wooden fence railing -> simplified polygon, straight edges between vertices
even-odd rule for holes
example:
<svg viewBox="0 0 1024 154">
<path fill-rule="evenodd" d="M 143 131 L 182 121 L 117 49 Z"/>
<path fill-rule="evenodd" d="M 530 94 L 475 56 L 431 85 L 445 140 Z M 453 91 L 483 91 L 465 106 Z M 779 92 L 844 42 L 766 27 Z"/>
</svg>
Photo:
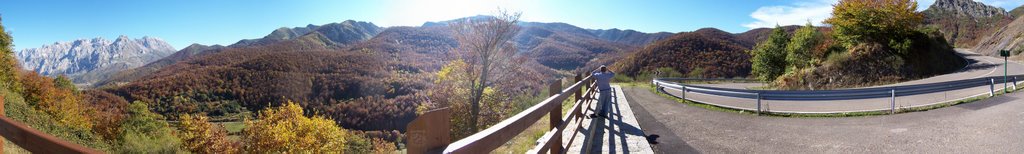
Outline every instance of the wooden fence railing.
<svg viewBox="0 0 1024 154">
<path fill-rule="evenodd" d="M 102 153 L 102 152 L 69 142 L 31 128 L 24 124 L 6 117 L 4 109 L 4 96 L 0 95 L 0 134 L 7 139 L 24 149 L 34 153 Z M 0 139 L 0 153 L 3 153 L 3 141 Z"/>
<path fill-rule="evenodd" d="M 585 107 L 596 100 L 592 98 L 596 91 L 593 77 L 582 78 L 578 73 L 574 79 L 575 83 L 568 88 L 562 89 L 562 82 L 555 82 L 549 87 L 550 97 L 539 103 L 517 114 L 486 129 L 450 144 L 450 111 L 446 108 L 428 112 L 415 119 L 408 127 L 408 153 L 416 154 L 421 153 L 488 153 L 501 146 L 537 122 L 545 115 L 549 115 L 550 125 L 550 130 L 539 140 L 540 144 L 532 150 L 538 153 L 563 153 L 562 138 L 562 132 L 566 131 L 566 127 L 573 121 L 578 121 L 571 131 L 575 131 L 582 125 L 579 121 L 583 120 L 584 116 L 589 110 Z M 574 103 L 567 115 L 563 120 L 562 105 L 570 96 L 574 96 Z M 574 142 L 570 141 L 569 146 Z M 586 92 L 583 91 L 586 86 Z"/>
</svg>

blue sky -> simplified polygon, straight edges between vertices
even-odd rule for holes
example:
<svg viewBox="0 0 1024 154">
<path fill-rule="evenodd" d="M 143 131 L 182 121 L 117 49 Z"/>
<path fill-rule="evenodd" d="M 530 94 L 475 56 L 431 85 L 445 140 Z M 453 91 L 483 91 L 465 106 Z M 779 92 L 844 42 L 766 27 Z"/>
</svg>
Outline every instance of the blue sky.
<svg viewBox="0 0 1024 154">
<path fill-rule="evenodd" d="M 14 36 L 16 49 L 35 48 L 55 42 L 98 37 L 112 39 L 120 35 L 126 35 L 132 38 L 151 36 L 164 39 L 179 49 L 194 43 L 228 45 L 242 39 L 259 38 L 280 27 L 296 27 L 311 24 L 317 25 L 348 20 L 367 21 L 382 26 L 418 26 L 424 22 L 445 20 L 482 14 L 492 14 L 498 7 L 523 13 L 523 20 L 541 22 L 564 22 L 585 28 L 598 29 L 619 28 L 650 32 L 672 32 L 691 31 L 706 27 L 713 27 L 736 33 L 748 30 L 752 28 L 805 23 L 809 20 L 816 23 L 828 17 L 835 0 L 684 0 L 650 1 L 628 0 L 455 0 L 332 0 L 296 1 L 274 0 L 261 1 L 249 0 L 133 0 L 99 1 L 75 0 L 62 1 L 40 0 L 5 0 L 0 6 L 0 15 L 6 28 Z M 1024 0 L 978 0 L 1008 10 L 1024 4 Z M 935 0 L 924 0 L 919 3 L 921 11 Z"/>
</svg>

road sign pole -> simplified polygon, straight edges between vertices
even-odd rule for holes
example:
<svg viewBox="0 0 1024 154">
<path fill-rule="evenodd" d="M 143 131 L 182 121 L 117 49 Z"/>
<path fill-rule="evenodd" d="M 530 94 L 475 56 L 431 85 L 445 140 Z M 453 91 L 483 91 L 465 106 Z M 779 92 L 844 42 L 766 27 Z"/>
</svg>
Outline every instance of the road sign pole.
<svg viewBox="0 0 1024 154">
<path fill-rule="evenodd" d="M 1007 79 L 1008 63 L 1008 56 L 1003 56 L 1004 58 L 1004 81 L 1003 79 L 1004 87 L 1004 92 L 1009 92 L 1009 90 L 1007 88 Z"/>
</svg>

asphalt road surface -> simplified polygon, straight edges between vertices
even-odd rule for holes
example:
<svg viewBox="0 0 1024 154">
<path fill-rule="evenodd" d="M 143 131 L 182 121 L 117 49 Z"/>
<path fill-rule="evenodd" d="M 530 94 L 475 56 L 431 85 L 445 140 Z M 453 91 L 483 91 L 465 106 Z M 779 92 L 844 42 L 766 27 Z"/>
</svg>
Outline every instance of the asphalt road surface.
<svg viewBox="0 0 1024 154">
<path fill-rule="evenodd" d="M 625 96 L 635 111 L 638 120 L 648 138 L 657 153 L 855 153 L 1024 153 L 1024 98 L 1024 92 L 1011 93 L 971 103 L 922 112 L 916 112 L 893 115 L 838 118 L 794 118 L 761 116 L 708 110 L 703 108 L 682 104 L 655 94 L 645 87 L 624 87 Z"/>
<path fill-rule="evenodd" d="M 822 113 L 888 110 L 892 108 L 891 98 L 875 98 L 871 99 L 825 101 L 762 101 L 762 109 L 773 112 Z M 923 79 L 884 86 L 918 84 L 950 81 L 983 77 L 1002 77 L 1004 68 L 1003 62 L 1000 58 L 981 55 L 962 50 L 957 51 L 968 60 L 969 65 L 956 72 Z M 989 85 L 970 88 L 908 96 L 901 96 L 896 98 L 896 107 L 900 108 L 924 106 L 950 101 L 960 100 L 969 97 L 985 95 L 989 92 Z M 704 103 L 733 108 L 749 110 L 757 110 L 757 99 L 738 98 L 704 94 L 693 92 L 687 92 L 685 96 L 688 99 Z M 742 89 L 745 87 L 760 86 L 760 84 L 742 83 L 727 83 L 725 84 L 707 84 L 703 86 L 710 86 Z M 1024 65 L 1012 61 L 1009 65 L 1009 74 L 1024 74 Z M 682 96 L 679 90 L 665 89 L 670 95 Z M 1002 84 L 994 85 L 997 90 L 1003 88 Z"/>
</svg>

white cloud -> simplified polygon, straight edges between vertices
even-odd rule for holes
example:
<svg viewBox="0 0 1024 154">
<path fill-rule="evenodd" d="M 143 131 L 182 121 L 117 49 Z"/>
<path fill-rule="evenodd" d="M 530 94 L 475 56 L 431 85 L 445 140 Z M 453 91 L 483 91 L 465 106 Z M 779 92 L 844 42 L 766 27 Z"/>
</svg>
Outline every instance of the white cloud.
<svg viewBox="0 0 1024 154">
<path fill-rule="evenodd" d="M 805 24 L 809 21 L 815 25 L 822 25 L 821 22 L 830 17 L 833 6 L 838 0 L 813 0 L 815 1 L 803 2 L 798 2 L 790 5 L 768 6 L 760 7 L 750 15 L 756 21 L 742 25 L 750 29 L 768 27 L 773 27 L 777 25 L 801 25 Z"/>
</svg>

